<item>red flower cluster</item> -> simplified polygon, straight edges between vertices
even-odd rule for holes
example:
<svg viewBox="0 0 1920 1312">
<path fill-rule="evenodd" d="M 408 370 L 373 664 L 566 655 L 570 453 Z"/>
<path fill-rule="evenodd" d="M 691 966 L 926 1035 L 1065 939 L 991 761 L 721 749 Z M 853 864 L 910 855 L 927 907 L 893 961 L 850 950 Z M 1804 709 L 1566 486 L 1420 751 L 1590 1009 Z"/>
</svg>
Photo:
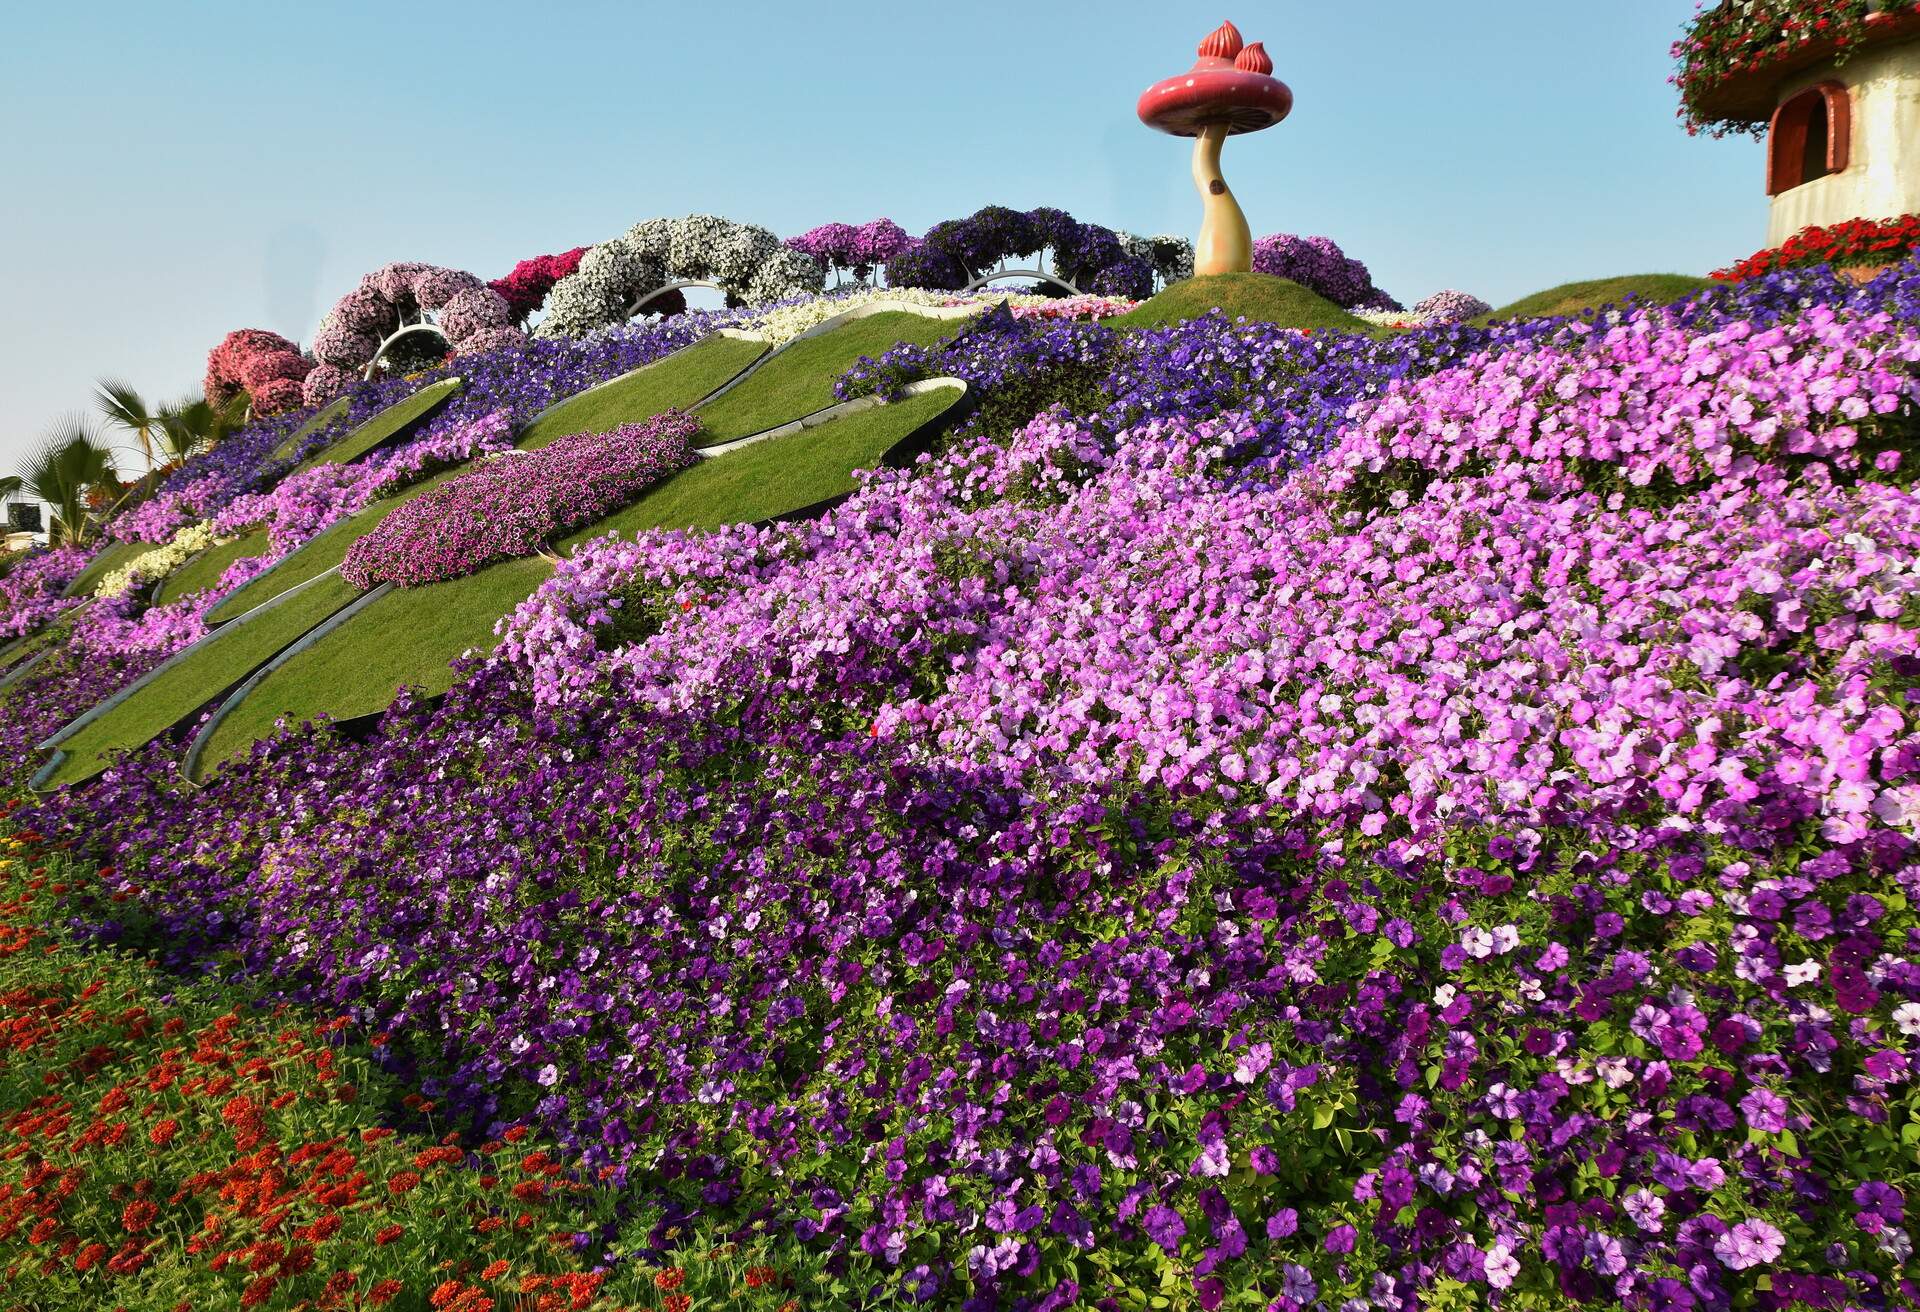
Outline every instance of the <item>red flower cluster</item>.
<svg viewBox="0 0 1920 1312">
<path fill-rule="evenodd" d="M 540 308 L 551 289 L 559 280 L 575 272 L 588 247 L 581 247 L 559 254 L 545 255 L 522 260 L 504 277 L 487 284 L 505 300 L 516 323 L 523 323 L 526 318 Z"/>
<path fill-rule="evenodd" d="M 292 341 L 265 329 L 241 329 L 228 333 L 209 354 L 203 388 L 206 399 L 217 406 L 226 404 L 241 389 L 249 393 L 256 416 L 274 415 L 298 407 L 302 402 L 302 382 L 315 366 Z"/>
<path fill-rule="evenodd" d="M 1884 220 L 1856 219 L 1826 227 L 1814 226 L 1802 230 L 1778 248 L 1762 250 L 1728 268 L 1715 271 L 1712 278 L 1736 284 L 1783 269 L 1826 264 L 1841 266 L 1882 266 L 1902 262 L 1920 243 L 1920 213 Z"/>
</svg>

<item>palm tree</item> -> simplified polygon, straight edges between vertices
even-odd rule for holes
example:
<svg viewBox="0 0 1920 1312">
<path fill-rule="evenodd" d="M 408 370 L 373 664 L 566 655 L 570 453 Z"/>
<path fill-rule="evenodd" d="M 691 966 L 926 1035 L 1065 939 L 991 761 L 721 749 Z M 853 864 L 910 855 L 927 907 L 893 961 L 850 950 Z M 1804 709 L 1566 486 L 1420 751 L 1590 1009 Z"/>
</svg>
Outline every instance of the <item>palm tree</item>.
<svg viewBox="0 0 1920 1312">
<path fill-rule="evenodd" d="M 83 544 L 88 532 L 88 493 L 103 486 L 118 490 L 117 474 L 109 451 L 79 416 L 61 421 L 15 479 L 15 495 L 23 492 L 49 504 L 52 513 L 48 536 L 50 545 Z"/>
<path fill-rule="evenodd" d="M 161 415 L 154 413 L 131 385 L 121 380 L 107 379 L 96 383 L 96 402 L 102 416 L 108 424 L 136 435 L 149 469 L 154 465 L 154 434 L 161 421 Z"/>
<path fill-rule="evenodd" d="M 156 418 L 158 442 L 170 461 L 183 461 L 196 452 L 214 446 L 245 423 L 248 401 L 246 393 L 236 393 L 225 405 L 216 405 L 199 398 L 190 398 L 162 408 Z"/>
</svg>

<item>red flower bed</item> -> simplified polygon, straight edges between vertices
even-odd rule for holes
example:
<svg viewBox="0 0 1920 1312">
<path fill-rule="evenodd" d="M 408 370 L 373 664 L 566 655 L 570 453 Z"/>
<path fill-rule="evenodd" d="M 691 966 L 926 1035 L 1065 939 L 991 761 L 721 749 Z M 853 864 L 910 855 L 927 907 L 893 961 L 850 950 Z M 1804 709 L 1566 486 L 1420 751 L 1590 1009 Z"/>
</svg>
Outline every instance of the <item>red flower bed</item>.
<svg viewBox="0 0 1920 1312">
<path fill-rule="evenodd" d="M 1827 264 L 1843 267 L 1884 265 L 1902 262 L 1920 243 L 1920 215 L 1912 214 L 1885 220 L 1854 219 L 1827 227 L 1813 226 L 1800 231 L 1778 248 L 1763 250 L 1711 275 L 1716 280 L 1736 283 L 1763 276 L 1782 269 Z"/>
<path fill-rule="evenodd" d="M 37 835 L 0 829 L 0 1309 L 108 1307 L 371 1309 L 425 1306 L 443 1312 L 617 1312 L 689 1306 L 679 1286 L 696 1282 L 707 1298 L 742 1308 L 798 1312 L 793 1275 L 765 1265 L 762 1247 L 698 1245 L 683 1268 L 624 1261 L 609 1269 L 601 1242 L 581 1246 L 580 1231 L 599 1231 L 616 1211 L 613 1189 L 581 1175 L 518 1125 L 479 1145 L 379 1124 L 396 1091 L 367 1057 L 390 1036 L 355 1037 L 344 1017 L 316 1023 L 292 1008 L 258 1009 L 208 986 L 181 983 L 138 956 L 69 943 L 54 926 L 98 896 L 97 876 L 42 848 Z M 426 1124 L 434 1104 L 415 1092 L 398 1103 Z M 154 1289 L 179 1302 L 154 1303 Z M 0 822 L 15 808 L 0 801 Z"/>
</svg>

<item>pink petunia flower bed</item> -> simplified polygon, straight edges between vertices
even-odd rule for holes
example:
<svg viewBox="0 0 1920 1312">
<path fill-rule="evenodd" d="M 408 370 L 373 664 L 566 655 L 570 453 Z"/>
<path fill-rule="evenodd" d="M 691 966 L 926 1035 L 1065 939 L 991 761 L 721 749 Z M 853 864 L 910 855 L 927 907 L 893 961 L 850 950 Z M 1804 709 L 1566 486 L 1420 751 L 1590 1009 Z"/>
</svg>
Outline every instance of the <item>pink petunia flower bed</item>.
<svg viewBox="0 0 1920 1312">
<path fill-rule="evenodd" d="M 608 432 L 568 435 L 535 452 L 504 454 L 396 509 L 350 548 L 341 566 L 342 577 L 363 590 L 384 583 L 412 587 L 464 576 L 497 561 L 533 555 L 554 536 L 598 519 L 635 499 L 644 489 L 699 460 L 691 444 L 699 422 L 683 412 L 669 411 L 643 423 L 622 425 Z"/>
</svg>

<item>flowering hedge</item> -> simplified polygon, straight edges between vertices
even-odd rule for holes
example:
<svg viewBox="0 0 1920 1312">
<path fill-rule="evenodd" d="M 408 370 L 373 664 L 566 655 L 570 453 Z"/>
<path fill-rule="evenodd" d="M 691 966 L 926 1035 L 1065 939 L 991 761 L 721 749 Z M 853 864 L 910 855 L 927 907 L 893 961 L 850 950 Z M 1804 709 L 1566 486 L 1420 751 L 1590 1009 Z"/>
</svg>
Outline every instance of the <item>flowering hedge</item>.
<svg viewBox="0 0 1920 1312">
<path fill-rule="evenodd" d="M 384 582 L 410 587 L 467 575 L 494 561 L 531 555 L 556 536 L 608 514 L 633 500 L 646 487 L 699 460 L 690 443 L 699 423 L 680 411 L 670 411 L 642 423 L 622 425 L 608 432 L 570 434 L 532 452 L 502 454 L 395 509 L 349 549 L 340 567 L 342 577 L 361 590 Z"/>
<path fill-rule="evenodd" d="M 508 274 L 487 284 L 505 301 L 512 321 L 517 325 L 524 325 L 525 320 L 542 306 L 553 286 L 576 271 L 588 248 L 580 247 L 560 254 L 540 256 L 518 262 Z"/>
<path fill-rule="evenodd" d="M 1823 264 L 1839 267 L 1866 267 L 1890 265 L 1904 261 L 1920 243 L 1920 214 L 1883 220 L 1855 219 L 1825 227 L 1815 225 L 1801 230 L 1780 247 L 1762 250 L 1730 267 L 1713 272 L 1713 279 L 1735 283 L 1765 276 L 1778 270 Z"/>
<path fill-rule="evenodd" d="M 1881 0 L 1725 0 L 1697 13 L 1671 51 L 1678 66 L 1673 80 L 1682 98 L 1681 114 L 1690 134 L 1705 130 L 1716 136 L 1738 133 L 1762 134 L 1766 127 L 1766 119 L 1718 118 L 1697 108 L 1699 100 L 1731 77 L 1752 73 L 1780 60 L 1799 46 L 1831 42 L 1841 60 L 1868 32 L 1870 15 L 1881 8 L 1897 9 L 1899 4 L 1883 4 Z"/>
<path fill-rule="evenodd" d="M 1368 266 L 1346 255 L 1334 240 L 1324 237 L 1303 238 L 1287 234 L 1273 234 L 1256 239 L 1253 249 L 1253 271 L 1294 281 L 1344 308 L 1401 310 L 1400 304 L 1374 286 Z"/>
<path fill-rule="evenodd" d="M 633 301 L 673 280 L 710 280 L 720 285 L 732 299 L 750 305 L 770 303 L 805 292 L 818 292 L 823 284 L 823 269 L 809 256 L 783 245 L 769 229 L 708 215 L 693 215 L 678 219 L 656 219 L 639 222 L 624 235 L 593 247 L 582 259 L 576 272 L 554 285 L 546 315 L 534 331 L 538 337 L 581 337 L 626 321 Z"/>
<path fill-rule="evenodd" d="M 433 322 L 456 354 L 483 353 L 509 348 L 525 338 L 512 324 L 513 316 L 506 298 L 472 274 L 430 265 L 404 262 L 387 265 L 363 277 L 357 288 L 334 305 L 316 331 L 312 351 L 319 364 L 303 384 L 306 405 L 321 406 L 345 392 L 365 366 L 373 360 L 382 342 L 404 324 L 432 312 Z"/>
<path fill-rule="evenodd" d="M 301 405 L 303 382 L 315 367 L 313 360 L 303 355 L 296 344 L 275 333 L 260 329 L 241 329 L 228 333 L 209 354 L 203 386 L 204 399 L 217 407 L 223 406 L 242 390 L 248 393 L 255 415 L 268 416 L 284 413 Z"/>
</svg>

